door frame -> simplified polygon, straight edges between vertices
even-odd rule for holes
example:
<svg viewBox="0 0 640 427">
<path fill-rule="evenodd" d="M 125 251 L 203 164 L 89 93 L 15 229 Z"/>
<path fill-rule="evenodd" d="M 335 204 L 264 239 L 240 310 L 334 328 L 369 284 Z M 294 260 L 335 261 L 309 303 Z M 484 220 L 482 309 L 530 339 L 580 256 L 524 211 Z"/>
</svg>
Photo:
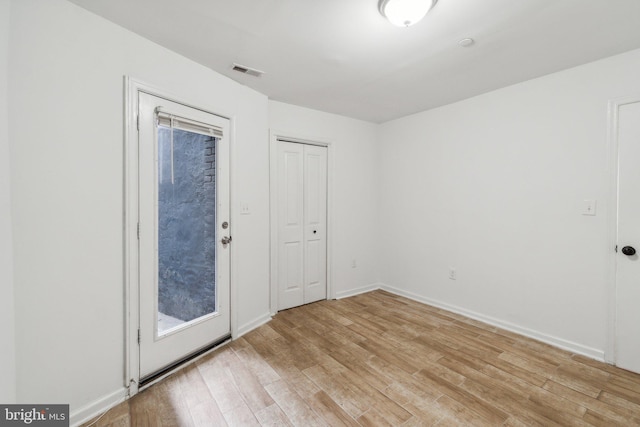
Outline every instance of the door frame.
<svg viewBox="0 0 640 427">
<path fill-rule="evenodd" d="M 615 366 L 617 346 L 616 337 L 617 325 L 616 321 L 617 317 L 617 254 L 615 249 L 618 241 L 617 229 L 618 217 L 618 207 L 619 149 L 618 135 L 619 119 L 619 111 L 622 106 L 640 102 L 640 93 L 629 96 L 610 100 L 608 104 L 608 123 L 607 134 L 609 179 L 609 206 L 607 218 L 608 227 L 607 240 L 608 245 L 607 280 L 607 333 L 604 356 L 606 362 Z"/>
<path fill-rule="evenodd" d="M 332 201 L 333 191 L 334 147 L 333 143 L 329 140 L 321 138 L 304 136 L 291 132 L 285 132 L 271 129 L 270 134 L 270 312 L 273 317 L 278 311 L 278 210 L 277 186 L 278 168 L 277 149 L 278 141 L 282 140 L 293 143 L 327 147 L 327 237 L 326 272 L 327 300 L 335 299 L 335 291 L 332 284 L 332 250 L 333 234 L 332 219 L 333 205 Z"/>
<path fill-rule="evenodd" d="M 138 195 L 139 178 L 138 173 L 138 93 L 143 92 L 224 118 L 229 120 L 229 215 L 232 226 L 238 223 L 238 214 L 234 208 L 235 158 L 235 117 L 217 106 L 202 102 L 189 102 L 187 97 L 175 95 L 167 91 L 128 76 L 124 76 L 124 118 L 123 189 L 124 193 L 123 208 L 123 266 L 124 296 L 124 385 L 128 391 L 127 396 L 132 397 L 143 389 L 139 386 L 140 374 L 140 351 L 138 336 L 140 318 L 139 307 L 139 258 L 138 221 L 139 216 Z M 230 322 L 232 339 L 238 336 L 236 303 L 237 299 L 237 291 L 235 287 L 237 273 L 235 245 L 231 244 L 230 249 Z M 145 388 L 171 374 L 173 369 L 145 386 Z M 206 354 L 204 354 L 187 363 L 191 363 Z"/>
</svg>

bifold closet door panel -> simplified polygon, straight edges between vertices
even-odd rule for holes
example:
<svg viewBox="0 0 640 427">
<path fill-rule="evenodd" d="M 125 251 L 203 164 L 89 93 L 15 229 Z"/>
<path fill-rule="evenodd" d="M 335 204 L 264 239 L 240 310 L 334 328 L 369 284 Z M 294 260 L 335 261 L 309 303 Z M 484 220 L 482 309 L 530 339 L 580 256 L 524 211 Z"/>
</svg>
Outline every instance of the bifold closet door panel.
<svg viewBox="0 0 640 427">
<path fill-rule="evenodd" d="M 304 304 L 327 298 L 326 273 L 327 267 L 327 147 L 304 145 L 304 212 L 305 233 L 304 238 L 305 243 L 304 264 Z"/>
<path fill-rule="evenodd" d="M 278 298 L 278 309 L 281 310 L 304 304 L 304 166 L 304 145 L 280 141 L 278 145 Z"/>
</svg>

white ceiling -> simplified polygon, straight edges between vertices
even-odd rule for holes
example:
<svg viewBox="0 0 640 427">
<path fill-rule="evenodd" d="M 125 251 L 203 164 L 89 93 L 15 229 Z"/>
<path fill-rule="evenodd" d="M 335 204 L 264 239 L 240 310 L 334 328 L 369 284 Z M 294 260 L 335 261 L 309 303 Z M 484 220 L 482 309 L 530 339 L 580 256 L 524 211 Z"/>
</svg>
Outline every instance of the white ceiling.
<svg viewBox="0 0 640 427">
<path fill-rule="evenodd" d="M 377 0 L 70 0 L 77 4 L 124 27 L 279 101 L 375 122 L 382 122 L 453 102 L 522 81 L 640 47 L 640 0 L 440 0 L 423 21 L 409 28 L 393 27 L 377 12 Z M 258 78 L 231 71 L 233 62 L 266 71 Z M 471 37 L 476 43 L 468 48 L 459 47 L 458 40 Z"/>
</svg>

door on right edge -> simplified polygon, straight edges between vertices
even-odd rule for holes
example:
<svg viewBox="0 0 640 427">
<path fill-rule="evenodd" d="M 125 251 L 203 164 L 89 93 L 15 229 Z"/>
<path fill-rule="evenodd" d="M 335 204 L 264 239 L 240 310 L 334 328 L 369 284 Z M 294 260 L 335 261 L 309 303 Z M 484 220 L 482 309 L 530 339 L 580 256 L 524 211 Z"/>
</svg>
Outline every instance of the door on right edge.
<svg viewBox="0 0 640 427">
<path fill-rule="evenodd" d="M 278 250 L 278 311 L 327 298 L 327 147 L 278 140 L 277 180 Z"/>
<path fill-rule="evenodd" d="M 621 105 L 618 111 L 618 207 L 617 230 L 616 283 L 615 364 L 621 368 L 640 373 L 640 215 L 640 101 Z"/>
</svg>

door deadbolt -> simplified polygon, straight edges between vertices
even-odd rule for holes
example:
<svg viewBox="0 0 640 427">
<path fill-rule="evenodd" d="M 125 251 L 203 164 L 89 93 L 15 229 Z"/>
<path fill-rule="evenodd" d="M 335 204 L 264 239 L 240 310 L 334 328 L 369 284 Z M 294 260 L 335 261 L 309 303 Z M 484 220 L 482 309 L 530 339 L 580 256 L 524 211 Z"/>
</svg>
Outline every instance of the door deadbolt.
<svg viewBox="0 0 640 427">
<path fill-rule="evenodd" d="M 229 227 L 229 223 L 226 221 L 224 221 L 221 226 L 222 226 L 223 229 L 227 229 Z"/>
</svg>

